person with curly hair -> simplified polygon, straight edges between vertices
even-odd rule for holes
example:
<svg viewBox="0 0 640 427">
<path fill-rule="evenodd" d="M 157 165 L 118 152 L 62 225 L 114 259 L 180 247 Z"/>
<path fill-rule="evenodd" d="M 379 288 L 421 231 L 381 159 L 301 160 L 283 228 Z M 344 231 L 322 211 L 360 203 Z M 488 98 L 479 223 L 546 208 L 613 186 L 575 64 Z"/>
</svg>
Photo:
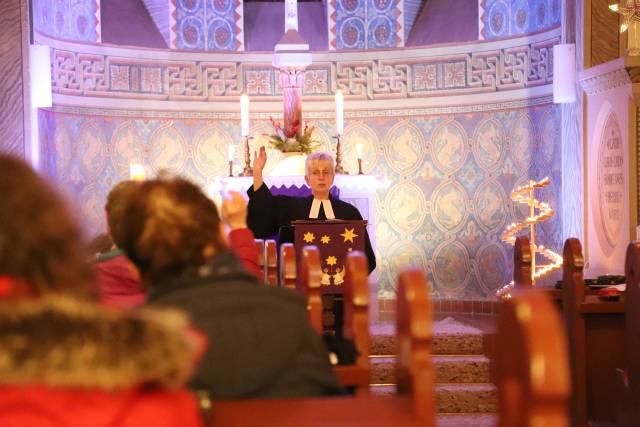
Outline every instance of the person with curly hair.
<svg viewBox="0 0 640 427">
<path fill-rule="evenodd" d="M 262 286 L 257 279 L 242 268 L 237 258 L 225 243 L 223 226 L 214 203 L 195 185 L 183 179 L 177 179 L 145 181 L 129 195 L 124 219 L 122 248 L 139 270 L 143 282 L 149 289 L 148 304 L 152 306 L 174 307 L 187 311 L 196 327 L 207 335 L 210 345 L 203 357 L 191 382 L 191 387 L 208 391 L 213 398 L 238 398 L 316 396 L 342 393 L 342 389 L 331 371 L 328 355 L 320 337 L 308 321 L 305 297 L 286 289 Z"/>
<path fill-rule="evenodd" d="M 115 185 L 108 194 L 105 209 L 109 234 L 113 242 L 112 246 L 109 251 L 101 254 L 96 258 L 95 268 L 98 279 L 101 301 L 108 305 L 128 309 L 143 304 L 146 300 L 146 291 L 135 271 L 132 270 L 129 260 L 121 249 L 123 219 L 125 214 L 127 196 L 140 182 L 129 180 L 124 180 Z M 240 259 L 244 267 L 258 278 L 263 280 L 264 273 L 258 265 L 257 253 L 255 247 L 253 232 L 247 226 L 246 220 L 247 214 L 247 204 L 239 193 L 232 193 L 224 199 L 221 206 L 223 217 L 227 230 L 226 236 L 230 247 Z"/>
<path fill-rule="evenodd" d="M 94 276 L 85 254 L 80 231 L 59 195 L 23 161 L 0 154 L 0 297 L 0 423 L 3 427 L 34 426 L 112 426 L 131 427 L 143 425 L 199 427 L 203 425 L 196 398 L 183 387 L 192 372 L 203 343 L 193 335 L 186 316 L 175 310 L 154 310 L 149 308 L 135 312 L 124 312 L 108 309 L 98 303 Z"/>
</svg>

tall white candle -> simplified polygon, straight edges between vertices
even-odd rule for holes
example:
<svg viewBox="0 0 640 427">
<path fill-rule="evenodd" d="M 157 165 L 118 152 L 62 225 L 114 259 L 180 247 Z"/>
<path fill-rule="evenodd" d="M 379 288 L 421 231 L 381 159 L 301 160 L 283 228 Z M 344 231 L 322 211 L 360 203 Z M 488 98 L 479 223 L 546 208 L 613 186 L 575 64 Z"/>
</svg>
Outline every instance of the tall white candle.
<svg viewBox="0 0 640 427">
<path fill-rule="evenodd" d="M 141 181 L 145 180 L 145 172 L 144 165 L 136 163 L 131 163 L 130 166 L 130 179 L 136 181 Z"/>
<path fill-rule="evenodd" d="M 241 135 L 246 138 L 249 134 L 249 102 L 250 102 L 249 98 L 246 94 L 242 94 L 240 98 L 241 110 Z"/>
<path fill-rule="evenodd" d="M 336 117 L 336 135 L 342 135 L 344 130 L 344 97 L 342 91 L 338 90 L 335 95 Z"/>
<path fill-rule="evenodd" d="M 233 144 L 228 146 L 228 161 L 233 161 L 235 152 L 235 148 Z"/>
<path fill-rule="evenodd" d="M 356 149 L 357 159 L 362 159 L 363 157 L 362 145 L 361 143 L 357 143 L 356 145 Z"/>
</svg>

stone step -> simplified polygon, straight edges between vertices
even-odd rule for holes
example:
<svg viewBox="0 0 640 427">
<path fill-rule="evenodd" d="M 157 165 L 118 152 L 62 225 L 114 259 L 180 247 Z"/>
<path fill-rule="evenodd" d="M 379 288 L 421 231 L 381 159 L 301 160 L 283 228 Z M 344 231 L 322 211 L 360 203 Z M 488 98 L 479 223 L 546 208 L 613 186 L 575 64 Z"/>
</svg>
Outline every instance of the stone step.
<svg viewBox="0 0 640 427">
<path fill-rule="evenodd" d="M 490 384 L 436 384 L 436 411 L 440 414 L 491 414 L 496 412 L 497 408 L 497 392 L 496 387 Z M 395 394 L 395 385 L 389 384 L 383 385 L 372 385 L 370 389 L 373 395 L 388 395 Z"/>
<path fill-rule="evenodd" d="M 432 343 L 432 354 L 437 355 L 475 355 L 484 354 L 484 342 L 485 336 L 481 333 L 475 334 L 435 334 Z M 370 336 L 370 355 L 378 355 L 391 356 L 395 354 L 396 350 L 395 335 L 391 334 L 378 334 Z"/>
<path fill-rule="evenodd" d="M 439 427 L 493 427 L 497 426 L 498 417 L 494 414 L 439 414 L 436 418 L 436 425 Z"/>
<path fill-rule="evenodd" d="M 435 383 L 487 383 L 491 382 L 490 373 L 490 360 L 484 356 L 440 356 L 434 355 L 432 359 L 435 372 Z M 371 384 L 387 384 L 396 382 L 395 373 L 396 357 L 372 357 L 369 359 L 371 368 L 370 380 Z"/>
</svg>

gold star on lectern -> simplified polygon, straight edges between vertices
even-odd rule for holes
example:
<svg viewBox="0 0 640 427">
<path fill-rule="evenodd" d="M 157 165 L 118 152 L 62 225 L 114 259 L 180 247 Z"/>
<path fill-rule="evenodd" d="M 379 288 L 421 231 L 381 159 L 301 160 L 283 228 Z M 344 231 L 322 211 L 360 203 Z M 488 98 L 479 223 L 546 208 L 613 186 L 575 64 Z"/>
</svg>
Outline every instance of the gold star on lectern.
<svg viewBox="0 0 640 427">
<path fill-rule="evenodd" d="M 345 228 L 344 233 L 343 233 L 340 235 L 344 238 L 344 242 L 351 241 L 349 242 L 354 243 L 354 240 L 352 240 L 356 237 L 358 237 L 358 235 L 354 233 L 354 228 L 350 229 Z"/>
<path fill-rule="evenodd" d="M 314 242 L 313 241 L 315 238 L 314 234 L 310 232 L 304 233 L 303 240 L 308 243 Z"/>
<path fill-rule="evenodd" d="M 331 266 L 336 265 L 337 261 L 337 258 L 334 256 L 328 256 L 326 260 L 327 265 Z"/>
<path fill-rule="evenodd" d="M 328 244 L 330 241 L 330 237 L 327 235 L 323 235 L 321 238 L 321 243 L 326 244 Z"/>
</svg>

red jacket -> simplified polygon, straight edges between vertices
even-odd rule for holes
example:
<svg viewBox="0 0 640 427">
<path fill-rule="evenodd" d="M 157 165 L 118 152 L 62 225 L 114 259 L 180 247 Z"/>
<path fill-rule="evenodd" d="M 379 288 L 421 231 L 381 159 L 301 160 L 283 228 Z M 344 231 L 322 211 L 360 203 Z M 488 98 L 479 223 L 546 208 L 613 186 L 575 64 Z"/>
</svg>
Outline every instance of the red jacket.
<svg viewBox="0 0 640 427">
<path fill-rule="evenodd" d="M 20 291 L 5 277 L 0 277 L 0 361 L 0 427 L 176 427 L 202 427 L 203 423 L 195 396 L 183 387 L 194 371 L 202 343 L 193 334 L 186 316 L 176 310 L 143 308 L 132 311 L 113 310 L 89 301 L 51 294 L 39 296 Z"/>
<path fill-rule="evenodd" d="M 201 427 L 203 424 L 196 401 L 189 391 L 145 391 L 132 389 L 118 392 L 108 392 L 100 390 L 63 389 L 34 385 L 29 386 L 8 386 L 0 387 L 0 425 L 4 427 L 176 427 Z"/>
</svg>

